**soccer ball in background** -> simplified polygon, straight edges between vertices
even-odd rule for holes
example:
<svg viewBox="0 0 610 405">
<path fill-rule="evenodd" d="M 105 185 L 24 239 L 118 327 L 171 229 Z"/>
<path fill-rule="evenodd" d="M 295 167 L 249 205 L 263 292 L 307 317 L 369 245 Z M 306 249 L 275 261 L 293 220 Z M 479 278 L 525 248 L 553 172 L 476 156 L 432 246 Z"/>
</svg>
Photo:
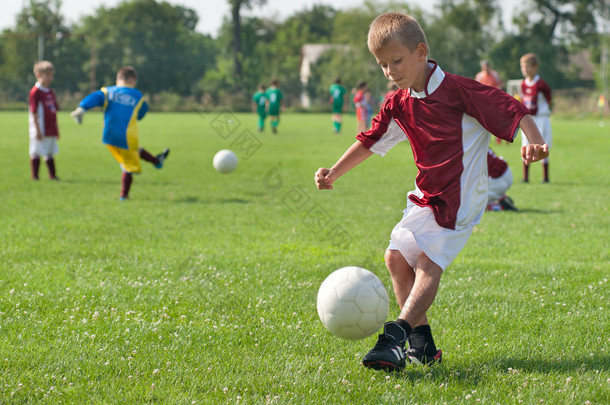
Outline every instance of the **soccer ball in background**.
<svg viewBox="0 0 610 405">
<path fill-rule="evenodd" d="M 213 166 L 218 172 L 226 174 L 230 173 L 236 169 L 238 163 L 238 159 L 234 152 L 230 150 L 224 149 L 216 153 L 213 159 Z"/>
<path fill-rule="evenodd" d="M 338 337 L 350 340 L 356 340 L 366 338 L 379 330 L 384 323 L 388 315 L 388 297 L 385 287 L 377 276 L 364 268 L 353 266 L 341 268 L 333 272 L 324 280 L 319 289 L 317 299 L 317 308 L 319 316 L 322 322 L 329 331 Z"/>
</svg>

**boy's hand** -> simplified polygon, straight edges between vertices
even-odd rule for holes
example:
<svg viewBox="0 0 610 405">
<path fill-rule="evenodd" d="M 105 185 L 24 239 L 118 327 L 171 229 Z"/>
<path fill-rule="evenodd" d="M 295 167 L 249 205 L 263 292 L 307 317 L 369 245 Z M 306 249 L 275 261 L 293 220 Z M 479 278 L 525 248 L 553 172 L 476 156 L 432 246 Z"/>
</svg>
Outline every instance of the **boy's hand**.
<svg viewBox="0 0 610 405">
<path fill-rule="evenodd" d="M 76 123 L 81 124 L 83 120 L 83 118 L 85 111 L 82 107 L 78 107 L 78 108 L 74 110 L 71 114 L 71 116 L 74 120 Z"/>
<path fill-rule="evenodd" d="M 336 179 L 332 175 L 331 170 L 324 168 L 319 168 L 315 174 L 314 178 L 317 188 L 321 190 L 324 189 L 333 189 L 332 185 Z"/>
<path fill-rule="evenodd" d="M 521 150 L 521 154 L 523 162 L 528 165 L 532 162 L 539 161 L 548 157 L 549 155 L 549 148 L 547 144 L 540 145 L 538 144 L 528 144 L 530 145 L 522 146 Z"/>
<path fill-rule="evenodd" d="M 37 131 L 36 134 L 36 139 L 39 141 L 43 140 L 43 137 L 40 131 Z"/>
</svg>

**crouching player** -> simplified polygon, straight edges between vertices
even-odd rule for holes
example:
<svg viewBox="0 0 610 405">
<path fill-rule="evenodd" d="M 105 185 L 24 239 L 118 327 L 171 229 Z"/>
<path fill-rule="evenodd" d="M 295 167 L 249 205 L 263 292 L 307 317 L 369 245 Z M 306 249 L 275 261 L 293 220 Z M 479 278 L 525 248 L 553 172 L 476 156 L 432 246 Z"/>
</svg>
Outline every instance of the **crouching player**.
<svg viewBox="0 0 610 405">
<path fill-rule="evenodd" d="M 513 174 L 508 164 L 503 158 L 498 156 L 490 149 L 488 149 L 487 161 L 489 181 L 488 204 L 486 210 L 489 211 L 496 211 L 507 210 L 518 211 L 512 199 L 506 195 L 507 190 L 513 185 Z"/>
</svg>

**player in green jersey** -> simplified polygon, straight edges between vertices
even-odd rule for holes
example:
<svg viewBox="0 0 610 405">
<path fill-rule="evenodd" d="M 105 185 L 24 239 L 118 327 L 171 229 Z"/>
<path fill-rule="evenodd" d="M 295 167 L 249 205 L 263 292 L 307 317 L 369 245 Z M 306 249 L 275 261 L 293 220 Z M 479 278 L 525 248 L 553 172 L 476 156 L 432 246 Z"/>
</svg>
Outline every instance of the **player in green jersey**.
<svg viewBox="0 0 610 405">
<path fill-rule="evenodd" d="M 252 98 L 252 108 L 253 112 L 257 112 L 259 116 L 257 128 L 260 133 L 264 130 L 265 121 L 267 113 L 266 112 L 267 97 L 266 92 L 266 88 L 264 84 L 260 84 L 257 91 L 254 94 Z"/>
<path fill-rule="evenodd" d="M 330 102 L 332 106 L 332 116 L 334 131 L 335 133 L 339 133 L 341 130 L 342 118 L 342 114 L 346 92 L 345 88 L 341 84 L 341 79 L 337 78 L 334 82 L 329 88 L 330 96 Z"/>
<path fill-rule="evenodd" d="M 271 128 L 273 133 L 277 133 L 277 127 L 279 123 L 279 117 L 281 104 L 281 100 L 283 96 L 282 93 L 278 87 L 279 83 L 278 78 L 273 78 L 270 83 L 270 87 L 267 89 L 266 93 L 269 104 L 268 105 L 268 112 L 270 120 Z"/>
</svg>

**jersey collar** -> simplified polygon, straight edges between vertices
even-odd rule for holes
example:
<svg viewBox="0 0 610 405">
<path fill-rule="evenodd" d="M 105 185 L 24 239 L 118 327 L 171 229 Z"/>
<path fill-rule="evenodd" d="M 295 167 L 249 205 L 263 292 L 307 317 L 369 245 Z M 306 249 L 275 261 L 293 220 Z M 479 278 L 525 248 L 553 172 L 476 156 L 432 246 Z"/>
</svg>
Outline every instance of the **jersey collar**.
<svg viewBox="0 0 610 405">
<path fill-rule="evenodd" d="M 51 89 L 46 87 L 45 87 L 40 84 L 40 82 L 36 82 L 35 86 L 42 91 L 47 92 Z"/>
<path fill-rule="evenodd" d="M 531 81 L 530 80 L 526 78 L 525 81 L 526 85 L 530 86 L 536 83 L 540 80 L 540 77 L 537 73 Z"/>
<path fill-rule="evenodd" d="M 410 88 L 410 96 L 416 98 L 424 98 L 431 95 L 441 84 L 445 76 L 444 72 L 441 70 L 436 61 L 432 60 L 428 60 L 428 63 L 431 69 L 432 69 L 427 79 L 425 85 L 425 90 L 421 92 L 417 92 Z"/>
</svg>

